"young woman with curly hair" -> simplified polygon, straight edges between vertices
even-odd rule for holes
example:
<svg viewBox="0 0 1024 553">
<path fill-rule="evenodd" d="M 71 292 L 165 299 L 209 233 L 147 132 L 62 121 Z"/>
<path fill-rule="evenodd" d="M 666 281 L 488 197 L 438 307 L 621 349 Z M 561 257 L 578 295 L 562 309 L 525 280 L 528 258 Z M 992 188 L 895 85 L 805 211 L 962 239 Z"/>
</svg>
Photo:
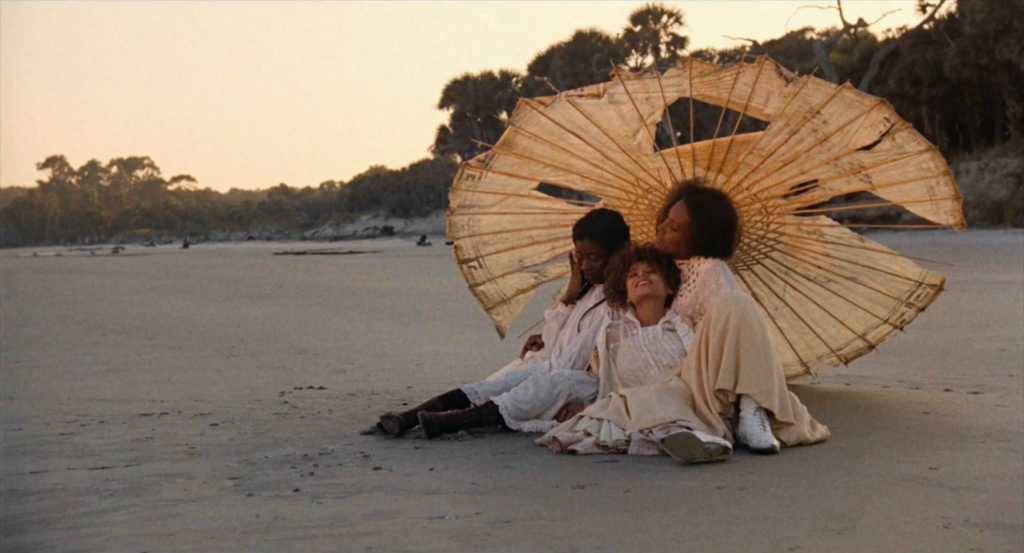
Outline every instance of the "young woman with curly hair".
<svg viewBox="0 0 1024 553">
<path fill-rule="evenodd" d="M 536 442 L 557 452 L 582 454 L 627 452 L 631 454 L 656 455 L 665 452 L 684 462 L 703 462 L 727 459 L 732 450 L 730 442 L 711 434 L 711 430 L 692 411 L 692 394 L 687 385 L 676 376 L 687 355 L 694 338 L 692 322 L 670 308 L 681 284 L 680 270 L 671 256 L 656 249 L 653 244 L 641 244 L 619 253 L 610 262 L 605 281 L 606 296 L 610 306 L 617 311 L 618 317 L 609 319 L 598 335 L 597 344 L 600 388 L 597 401 L 577 416 L 556 428 Z"/>
<path fill-rule="evenodd" d="M 759 453 L 777 453 L 782 445 L 811 444 L 828 438 L 828 430 L 812 418 L 796 396 L 789 392 L 766 325 L 753 298 L 741 291 L 726 262 L 733 255 L 741 236 L 739 216 L 729 196 L 698 178 L 681 182 L 667 197 L 657 219 L 656 247 L 679 261 L 683 282 L 672 308 L 693 321 L 697 337 L 694 348 L 699 355 L 691 355 L 680 374 L 695 392 L 697 412 L 707 421 L 719 420 L 715 433 L 740 442 Z M 737 405 L 739 410 L 735 429 L 732 421 Z"/>
</svg>

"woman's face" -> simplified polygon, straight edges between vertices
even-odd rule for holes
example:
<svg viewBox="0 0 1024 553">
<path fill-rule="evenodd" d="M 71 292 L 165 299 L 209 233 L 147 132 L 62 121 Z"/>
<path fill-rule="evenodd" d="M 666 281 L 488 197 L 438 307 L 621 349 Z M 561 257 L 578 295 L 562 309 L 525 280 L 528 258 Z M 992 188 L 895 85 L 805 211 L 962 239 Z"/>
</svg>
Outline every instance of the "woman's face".
<svg viewBox="0 0 1024 553">
<path fill-rule="evenodd" d="M 691 219 L 684 203 L 680 200 L 669 211 L 667 217 L 657 229 L 655 245 L 659 250 L 669 254 L 675 259 L 680 260 L 688 259 L 693 256 L 690 247 Z"/>
<path fill-rule="evenodd" d="M 669 294 L 665 281 L 659 272 L 647 262 L 637 262 L 631 266 L 626 278 L 627 298 L 630 304 L 635 305 L 640 301 L 646 299 L 652 299 L 657 301 L 659 305 L 663 305 Z"/>
<path fill-rule="evenodd" d="M 605 269 L 609 261 L 610 257 L 609 253 L 605 251 L 604 247 L 598 243 L 587 239 L 583 239 L 575 242 L 575 254 L 580 265 L 581 272 L 585 280 L 595 285 L 600 285 L 604 283 L 605 279 Z"/>
</svg>

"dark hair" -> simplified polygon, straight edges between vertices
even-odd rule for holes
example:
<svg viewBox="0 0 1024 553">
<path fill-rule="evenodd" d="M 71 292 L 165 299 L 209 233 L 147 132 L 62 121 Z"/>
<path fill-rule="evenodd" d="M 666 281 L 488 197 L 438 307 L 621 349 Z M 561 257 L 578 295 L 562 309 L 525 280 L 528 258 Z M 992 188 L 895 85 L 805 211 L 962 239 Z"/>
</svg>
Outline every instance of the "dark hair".
<svg viewBox="0 0 1024 553">
<path fill-rule="evenodd" d="M 572 239 L 574 243 L 583 240 L 588 240 L 600 244 L 610 256 L 630 241 L 630 230 L 620 212 L 605 208 L 599 208 L 590 211 L 575 223 L 572 229 Z"/>
<path fill-rule="evenodd" d="M 668 218 L 669 211 L 676 204 L 682 201 L 691 220 L 691 226 L 689 250 L 695 256 L 729 259 L 733 255 L 738 244 L 741 232 L 738 213 L 732 201 L 726 193 L 718 189 L 709 187 L 704 179 L 696 177 L 678 183 L 668 194 L 657 218 L 658 227 Z"/>
<path fill-rule="evenodd" d="M 665 306 L 670 307 L 675 298 L 681 285 L 681 272 L 675 261 L 670 255 L 659 250 L 651 243 L 635 244 L 628 248 L 623 248 L 612 258 L 606 270 L 606 276 L 604 290 L 608 305 L 616 309 L 623 310 L 628 307 L 627 280 L 631 268 L 635 263 L 642 262 L 646 263 L 656 270 L 664 281 L 669 292 Z"/>
</svg>

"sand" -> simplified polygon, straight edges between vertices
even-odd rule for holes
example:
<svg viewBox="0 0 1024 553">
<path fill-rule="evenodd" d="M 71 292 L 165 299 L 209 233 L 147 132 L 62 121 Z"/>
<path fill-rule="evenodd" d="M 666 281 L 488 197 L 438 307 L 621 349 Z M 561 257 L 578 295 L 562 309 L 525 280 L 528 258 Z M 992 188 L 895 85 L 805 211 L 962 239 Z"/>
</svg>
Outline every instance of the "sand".
<svg viewBox="0 0 1024 553">
<path fill-rule="evenodd" d="M 957 264 L 935 267 L 948 276 L 947 291 L 913 325 L 849 367 L 825 370 L 819 379 L 792 386 L 818 418 L 833 431 L 829 442 L 762 458 L 739 450 L 727 464 L 681 467 L 666 457 L 560 456 L 533 445 L 533 436 L 478 431 L 454 440 L 426 441 L 418 434 L 399 439 L 357 435 L 381 412 L 486 376 L 518 354 L 519 333 L 535 322 L 553 290 L 544 292 L 503 342 L 465 288 L 441 239 L 421 249 L 408 240 L 345 242 L 344 249 L 379 251 L 362 255 L 274 256 L 273 252 L 311 248 L 309 243 L 202 244 L 188 249 L 131 247 L 117 255 L 60 248 L 0 251 L 0 537 L 3 551 L 666 551 L 699 550 L 850 551 L 1019 551 L 1024 549 L 1024 237 L 1020 230 L 875 234 L 873 238 L 900 251 Z"/>
</svg>

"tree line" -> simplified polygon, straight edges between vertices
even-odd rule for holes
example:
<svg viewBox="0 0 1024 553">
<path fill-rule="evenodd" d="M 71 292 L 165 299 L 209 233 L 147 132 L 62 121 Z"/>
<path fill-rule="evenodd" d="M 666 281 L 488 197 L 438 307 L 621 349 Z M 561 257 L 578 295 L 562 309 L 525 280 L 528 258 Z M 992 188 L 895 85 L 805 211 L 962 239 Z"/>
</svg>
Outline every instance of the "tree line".
<svg viewBox="0 0 1024 553">
<path fill-rule="evenodd" d="M 800 75 L 814 74 L 838 84 L 848 80 L 861 91 L 887 99 L 898 113 L 949 156 L 958 155 L 1020 137 L 1022 129 L 1022 95 L 1024 84 L 1024 6 L 1022 2 L 921 0 L 916 4 L 922 20 L 915 26 L 898 28 L 879 36 L 870 31 L 874 22 L 846 21 L 840 1 L 834 7 L 838 26 L 817 30 L 807 26 L 763 42 L 735 37 L 745 45 L 719 49 L 708 48 L 688 50 L 689 39 L 681 33 L 685 23 L 684 12 L 655 3 L 636 10 L 621 33 L 615 35 L 596 29 L 584 29 L 539 53 L 522 72 L 507 69 L 464 74 L 447 83 L 437 108 L 450 112 L 449 121 L 438 128 L 432 151 L 467 159 L 487 150 L 500 137 L 519 97 L 533 97 L 608 81 L 611 67 L 636 70 L 654 65 L 664 71 L 685 55 L 721 65 L 765 55 Z M 721 109 L 695 110 L 695 140 L 705 138 L 699 128 L 716 128 Z M 688 106 L 673 105 L 668 109 L 676 130 L 689 124 Z M 685 143 L 690 138 L 681 132 L 676 143 Z"/>
<path fill-rule="evenodd" d="M 157 234 L 184 236 L 203 235 L 213 230 L 245 230 L 266 226 L 286 230 L 307 230 L 370 212 L 402 218 L 422 216 L 447 208 L 447 191 L 457 169 L 457 161 L 447 156 L 423 159 L 397 171 L 376 165 L 347 182 L 325 181 L 317 186 L 293 187 L 283 184 L 264 190 L 232 190 L 223 194 L 209 188 L 199 189 L 195 179 L 188 174 L 165 178 L 154 161 L 146 156 L 119 158 L 103 163 L 94 159 L 75 169 L 62 155 L 54 155 L 36 165 L 45 175 L 34 188 L 0 189 L 0 241 L 6 246 L 104 242 L 115 236 Z"/>
<path fill-rule="evenodd" d="M 279 186 L 257 191 L 199 189 L 194 178 L 184 174 L 165 179 L 154 161 L 145 156 L 117 158 L 104 163 L 94 159 L 75 169 L 63 155 L 52 156 L 36 165 L 45 176 L 31 189 L 0 189 L 0 241 L 4 245 L 99 242 L 124 233 L 153 232 L 181 235 L 202 234 L 214 229 L 243 230 L 266 225 L 285 230 L 305 230 L 370 212 L 408 219 L 447 208 L 447 193 L 459 163 L 484 151 L 501 136 L 519 98 L 545 95 L 609 81 L 611 68 L 635 70 L 656 65 L 662 71 L 686 56 L 724 65 L 764 54 L 800 75 L 813 73 L 834 83 L 849 81 L 863 91 L 884 98 L 949 158 L 1010 141 L 1019 141 L 1022 131 L 1022 92 L 1024 82 L 1024 4 L 1018 2 L 919 1 L 920 23 L 878 35 L 871 31 L 872 22 L 846 20 L 840 1 L 835 4 L 837 26 L 825 29 L 801 28 L 764 42 L 739 38 L 743 46 L 690 50 L 683 11 L 653 2 L 634 11 L 619 34 L 584 28 L 538 53 L 523 71 L 504 69 L 457 75 L 443 89 L 437 106 L 449 119 L 437 129 L 429 157 L 397 170 L 375 165 L 346 182 L 329 180 L 316 187 Z M 695 103 L 693 137 L 659 135 L 659 142 L 700 140 L 718 125 L 720 109 Z M 675 130 L 690 125 L 689 103 L 668 110 Z M 745 117 L 742 130 L 757 130 L 761 122 Z"/>
</svg>

